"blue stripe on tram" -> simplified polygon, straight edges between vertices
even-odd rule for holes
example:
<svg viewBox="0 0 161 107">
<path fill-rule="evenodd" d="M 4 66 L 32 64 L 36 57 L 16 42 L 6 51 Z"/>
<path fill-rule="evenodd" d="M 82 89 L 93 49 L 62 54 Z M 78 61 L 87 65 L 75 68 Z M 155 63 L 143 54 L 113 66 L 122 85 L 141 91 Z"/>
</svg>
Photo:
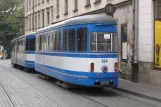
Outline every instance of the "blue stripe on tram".
<svg viewBox="0 0 161 107">
<path fill-rule="evenodd" d="M 38 64 L 36 62 L 35 67 L 36 71 L 37 71 L 50 76 L 66 82 L 73 84 L 79 85 L 83 85 L 92 87 L 94 86 L 94 82 L 114 82 L 114 86 L 117 86 L 118 84 L 118 74 L 117 72 L 113 72 L 103 73 L 104 72 L 96 73 L 84 72 L 78 71 L 74 71 L 62 69 L 49 66 L 40 64 Z"/>
<path fill-rule="evenodd" d="M 58 53 L 54 52 L 56 53 L 52 52 L 36 52 L 37 55 L 42 55 L 53 56 L 57 56 L 70 57 L 85 58 L 118 58 L 118 57 L 117 53 L 106 53 L 102 54 L 96 53 L 95 54 L 89 53 L 84 53 L 86 54 L 82 53 L 60 53 L 56 52 Z"/>
</svg>

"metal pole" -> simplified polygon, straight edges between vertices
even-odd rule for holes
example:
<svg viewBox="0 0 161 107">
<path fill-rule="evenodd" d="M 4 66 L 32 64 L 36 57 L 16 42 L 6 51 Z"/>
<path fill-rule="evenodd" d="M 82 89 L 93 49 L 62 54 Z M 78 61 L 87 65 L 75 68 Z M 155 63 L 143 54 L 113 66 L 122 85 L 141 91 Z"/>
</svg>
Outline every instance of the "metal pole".
<svg viewBox="0 0 161 107">
<path fill-rule="evenodd" d="M 132 78 L 131 78 L 133 82 L 137 82 L 138 80 L 138 62 L 137 64 L 138 56 L 137 58 L 138 54 L 138 50 L 137 52 L 138 48 L 138 0 L 133 0 L 133 34 L 132 47 L 132 51 L 133 55 L 132 53 L 132 59 L 131 63 L 132 67 Z"/>
</svg>

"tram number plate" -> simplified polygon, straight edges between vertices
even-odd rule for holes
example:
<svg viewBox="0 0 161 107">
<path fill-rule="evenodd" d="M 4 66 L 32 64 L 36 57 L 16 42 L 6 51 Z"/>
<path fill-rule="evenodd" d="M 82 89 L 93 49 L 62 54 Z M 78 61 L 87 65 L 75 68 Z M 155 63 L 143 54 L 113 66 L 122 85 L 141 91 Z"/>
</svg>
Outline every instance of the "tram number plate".
<svg viewBox="0 0 161 107">
<path fill-rule="evenodd" d="M 106 59 L 102 59 L 102 63 L 108 63 L 108 60 Z"/>
</svg>

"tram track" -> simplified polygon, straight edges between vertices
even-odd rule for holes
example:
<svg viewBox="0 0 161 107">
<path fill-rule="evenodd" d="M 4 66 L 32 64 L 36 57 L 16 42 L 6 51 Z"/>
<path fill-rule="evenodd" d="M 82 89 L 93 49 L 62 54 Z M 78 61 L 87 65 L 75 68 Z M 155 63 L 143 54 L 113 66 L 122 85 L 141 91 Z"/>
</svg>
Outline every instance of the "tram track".
<svg viewBox="0 0 161 107">
<path fill-rule="evenodd" d="M 17 75 L 17 74 L 12 72 L 9 67 L 8 69 L 6 65 L 3 65 L 5 66 L 0 65 L 1 67 L 10 72 L 14 75 L 16 76 L 31 86 L 39 92 L 44 95 L 55 103 L 56 103 L 61 107 L 63 107 L 61 105 L 56 102 L 51 98 L 49 96 L 42 92 L 31 83 L 25 80 L 21 77 Z M 92 101 L 104 107 L 110 107 L 108 106 L 107 105 L 107 104 L 102 103 L 96 100 L 85 94 L 80 93 L 82 92 L 76 91 L 75 90 L 73 91 L 74 90 L 69 90 L 69 91 L 78 95 L 84 98 Z M 145 103 L 141 101 L 136 100 L 131 98 L 130 100 L 131 100 L 142 103 L 148 105 L 152 107 L 156 107 L 152 105 L 151 104 Z M 128 98 L 126 97 L 121 95 L 121 97 Z M 14 105 L 13 107 L 15 107 Z"/>
<path fill-rule="evenodd" d="M 5 89 L 1 82 L 0 81 L 0 85 L 2 88 L 10 103 L 12 107 L 16 107 L 14 103 L 11 99 L 10 95 L 8 93 Z"/>
<path fill-rule="evenodd" d="M 35 87 L 30 83 L 27 81 L 23 79 L 16 74 L 12 72 L 7 68 L 1 65 L 0 65 L 2 68 L 10 72 L 14 75 L 19 78 L 26 83 L 32 87 L 45 96 L 51 100 L 55 103 L 59 105 L 61 107 L 63 107 L 61 105 L 56 102 L 51 98 L 45 94 L 43 93 Z M 83 95 L 80 93 L 74 91 L 70 91 L 82 97 L 92 101 L 101 105 L 101 106 L 108 107 L 110 107 L 106 105 L 95 100 Z M 17 106 L 12 106 L 15 107 Z"/>
</svg>

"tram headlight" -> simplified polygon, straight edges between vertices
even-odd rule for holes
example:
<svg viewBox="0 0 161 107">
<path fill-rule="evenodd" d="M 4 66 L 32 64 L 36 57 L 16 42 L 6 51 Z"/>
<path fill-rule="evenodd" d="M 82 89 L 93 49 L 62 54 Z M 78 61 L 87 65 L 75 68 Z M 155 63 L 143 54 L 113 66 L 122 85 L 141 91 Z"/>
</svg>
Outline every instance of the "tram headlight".
<svg viewBox="0 0 161 107">
<path fill-rule="evenodd" d="M 108 67 L 107 66 L 103 66 L 102 69 L 103 72 L 108 72 Z"/>
</svg>

